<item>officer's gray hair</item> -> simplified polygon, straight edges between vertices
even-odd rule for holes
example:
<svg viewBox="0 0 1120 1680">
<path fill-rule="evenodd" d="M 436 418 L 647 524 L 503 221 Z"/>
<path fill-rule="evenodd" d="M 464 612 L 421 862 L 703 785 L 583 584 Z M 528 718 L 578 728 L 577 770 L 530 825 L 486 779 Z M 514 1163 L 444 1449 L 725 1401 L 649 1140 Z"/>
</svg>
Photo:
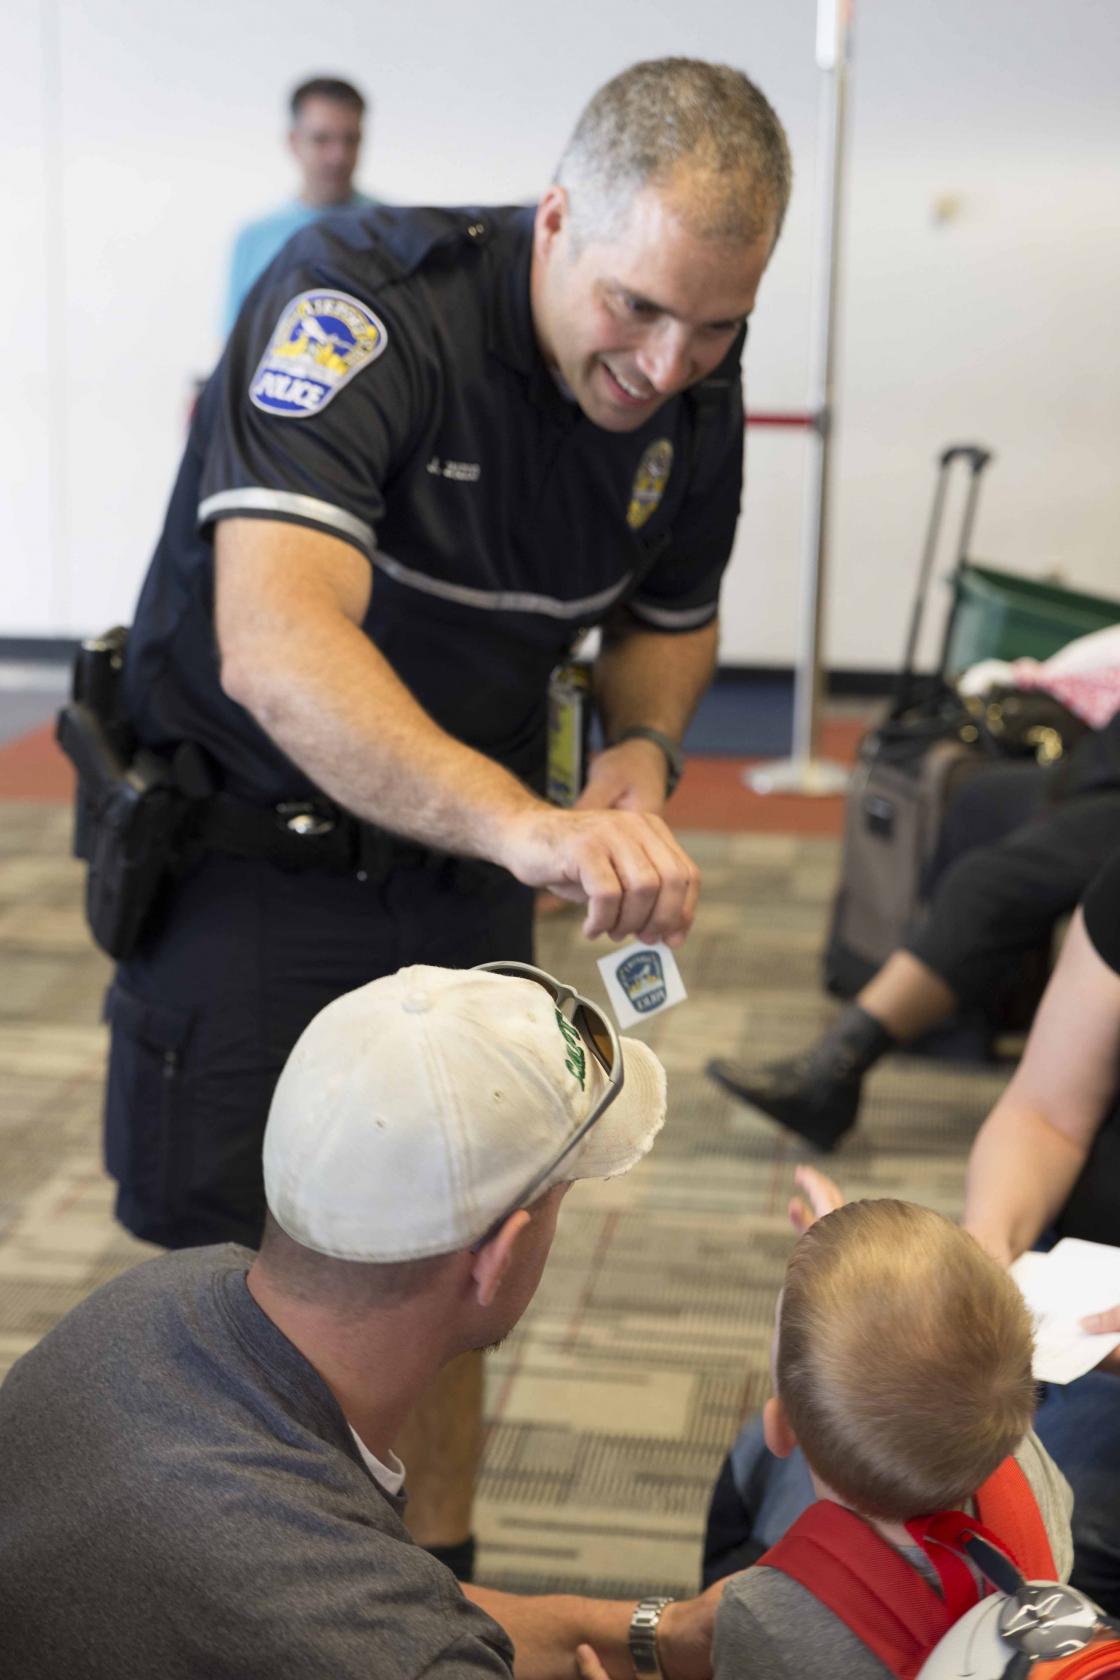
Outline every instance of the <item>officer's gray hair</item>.
<svg viewBox="0 0 1120 1680">
<path fill-rule="evenodd" d="M 743 73 L 727 66 L 682 57 L 634 64 L 602 87 L 586 107 L 560 160 L 554 179 L 568 190 L 572 231 L 577 244 L 618 232 L 626 224 L 635 195 L 646 185 L 682 189 L 674 207 L 696 236 L 746 244 L 779 231 L 789 198 L 793 176 L 789 148 L 781 122 L 763 94 Z"/>
</svg>

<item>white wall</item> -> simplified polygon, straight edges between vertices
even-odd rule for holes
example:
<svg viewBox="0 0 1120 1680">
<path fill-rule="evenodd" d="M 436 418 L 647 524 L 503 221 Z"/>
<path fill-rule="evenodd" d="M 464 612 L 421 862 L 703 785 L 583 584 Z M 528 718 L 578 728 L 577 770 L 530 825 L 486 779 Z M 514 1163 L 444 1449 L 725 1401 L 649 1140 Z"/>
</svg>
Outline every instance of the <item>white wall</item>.
<svg viewBox="0 0 1120 1680">
<path fill-rule="evenodd" d="M 392 4 L 346 0 L 198 0 L 189 13 L 133 0 L 28 0 L 7 19 L 0 83 L 0 219 L 8 255 L 0 267 L 6 401 L 0 405 L 0 499 L 6 584 L 0 634 L 75 634 L 128 615 L 160 521 L 181 445 L 190 378 L 214 360 L 226 248 L 237 222 L 287 195 L 292 179 L 282 144 L 284 90 L 306 73 L 337 70 L 373 90 L 377 106 L 364 184 L 400 201 L 480 202 L 530 198 L 546 178 L 579 106 L 594 87 L 632 58 L 679 51 L 743 64 L 769 93 L 789 128 L 798 172 L 794 206 L 752 325 L 748 400 L 758 410 L 804 406 L 813 254 L 818 78 L 813 59 L 815 0 L 591 0 Z M 829 663 L 889 667 L 899 652 L 936 452 L 950 438 L 977 437 L 998 451 L 976 537 L 981 556 L 1037 573 L 1059 567 L 1074 584 L 1120 593 L 1116 546 L 1120 499 L 1114 463 L 1120 438 L 1120 346 L 1112 300 L 1120 255 L 1117 75 L 1120 10 L 1111 0 L 941 0 L 866 0 L 857 17 L 844 264 Z M 726 594 L 725 659 L 784 664 L 794 652 L 805 440 L 794 433 L 751 434 L 748 505 Z M 933 205 L 948 194 L 959 213 L 937 222 Z"/>
</svg>

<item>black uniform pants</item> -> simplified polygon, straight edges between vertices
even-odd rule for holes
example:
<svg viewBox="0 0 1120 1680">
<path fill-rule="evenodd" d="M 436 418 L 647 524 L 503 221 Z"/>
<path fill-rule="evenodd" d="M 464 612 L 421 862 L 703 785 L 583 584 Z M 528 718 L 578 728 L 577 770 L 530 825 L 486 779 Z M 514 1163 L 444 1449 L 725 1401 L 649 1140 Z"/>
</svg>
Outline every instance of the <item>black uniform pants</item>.
<svg viewBox="0 0 1120 1680">
<path fill-rule="evenodd" d="M 1047 776 L 1032 764 L 995 767 L 966 784 L 949 807 L 936 858 L 928 917 L 906 947 L 938 975 L 965 1006 L 985 1002 L 1018 959 L 1047 940 L 1059 918 L 1073 910 L 1097 872 L 1120 845 L 1120 789 L 1075 796 L 1056 806 L 1046 806 Z"/>
<path fill-rule="evenodd" d="M 412 963 L 462 968 L 493 959 L 532 960 L 533 893 L 493 866 L 399 867 L 380 882 L 310 871 L 289 872 L 267 863 L 209 856 L 179 883 L 137 954 L 119 966 L 105 1004 L 111 1039 L 105 1120 L 106 1164 L 118 1184 L 117 1216 L 133 1234 L 171 1249 L 229 1240 L 257 1246 L 263 1221 L 262 1138 L 273 1087 L 289 1052 L 310 1018 L 336 996 Z"/>
</svg>

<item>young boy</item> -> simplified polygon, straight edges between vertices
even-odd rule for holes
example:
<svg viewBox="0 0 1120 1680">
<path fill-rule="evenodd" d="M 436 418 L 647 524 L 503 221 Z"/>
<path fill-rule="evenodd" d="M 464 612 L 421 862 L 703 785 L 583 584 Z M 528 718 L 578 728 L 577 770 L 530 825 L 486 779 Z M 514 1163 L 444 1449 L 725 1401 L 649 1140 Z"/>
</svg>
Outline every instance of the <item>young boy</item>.
<svg viewBox="0 0 1120 1680">
<path fill-rule="evenodd" d="M 968 1234 L 937 1213 L 906 1202 L 883 1200 L 849 1203 L 811 1221 L 799 1202 L 790 1211 L 803 1233 L 791 1256 L 778 1309 L 773 1361 L 775 1392 L 763 1412 L 769 1450 L 784 1458 L 800 1443 L 817 1495 L 853 1510 L 937 1588 L 937 1574 L 904 1525 L 909 1519 L 947 1509 L 972 1510 L 971 1497 L 1003 1459 L 1014 1455 L 1040 1508 L 1058 1573 L 1065 1580 L 1072 1563 L 1069 1488 L 1030 1430 L 1036 1397 L 1031 1371 L 1031 1320 L 1016 1285 Z M 794 1579 L 764 1564 L 730 1578 L 716 1619 L 714 1680 L 880 1680 L 889 1672 L 855 1634 Z M 801 1179 L 812 1195 L 816 1176 Z"/>
</svg>

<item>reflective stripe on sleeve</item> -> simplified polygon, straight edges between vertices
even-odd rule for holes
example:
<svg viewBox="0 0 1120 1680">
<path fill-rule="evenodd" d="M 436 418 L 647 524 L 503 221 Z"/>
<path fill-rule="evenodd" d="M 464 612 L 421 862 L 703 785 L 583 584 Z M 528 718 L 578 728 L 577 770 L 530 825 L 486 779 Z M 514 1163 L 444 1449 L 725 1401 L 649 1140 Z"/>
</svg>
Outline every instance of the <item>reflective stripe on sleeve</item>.
<svg viewBox="0 0 1120 1680">
<path fill-rule="evenodd" d="M 305 495 L 256 487 L 250 487 L 217 493 L 209 497 L 199 505 L 197 516 L 199 526 L 223 515 L 260 512 L 275 514 L 297 522 L 308 521 L 337 530 L 360 545 L 369 556 L 376 546 L 372 526 L 339 507 Z"/>
<path fill-rule="evenodd" d="M 396 581 L 438 598 L 486 610 L 533 614 L 578 621 L 606 609 L 624 593 L 630 582 L 629 572 L 607 589 L 594 595 L 568 601 L 534 593 L 510 591 L 489 591 L 432 578 L 405 565 L 378 549 L 373 556 L 374 564 Z"/>
<path fill-rule="evenodd" d="M 204 500 L 197 509 L 199 525 L 224 515 L 261 512 L 333 528 L 358 543 L 381 571 L 398 583 L 438 599 L 482 610 L 539 615 L 578 622 L 591 618 L 609 608 L 628 589 L 632 574 L 627 573 L 604 591 L 570 601 L 533 592 L 488 590 L 428 576 L 377 548 L 373 528 L 345 510 L 305 495 L 256 487 L 220 492 Z M 692 615 L 661 614 L 675 628 L 712 614 L 713 609 L 707 607 Z"/>
<path fill-rule="evenodd" d="M 700 627 L 715 618 L 718 611 L 718 602 L 712 602 L 696 608 L 670 610 L 656 607 L 638 600 L 627 602 L 631 613 L 655 627 L 670 630 L 683 630 Z"/>
</svg>

